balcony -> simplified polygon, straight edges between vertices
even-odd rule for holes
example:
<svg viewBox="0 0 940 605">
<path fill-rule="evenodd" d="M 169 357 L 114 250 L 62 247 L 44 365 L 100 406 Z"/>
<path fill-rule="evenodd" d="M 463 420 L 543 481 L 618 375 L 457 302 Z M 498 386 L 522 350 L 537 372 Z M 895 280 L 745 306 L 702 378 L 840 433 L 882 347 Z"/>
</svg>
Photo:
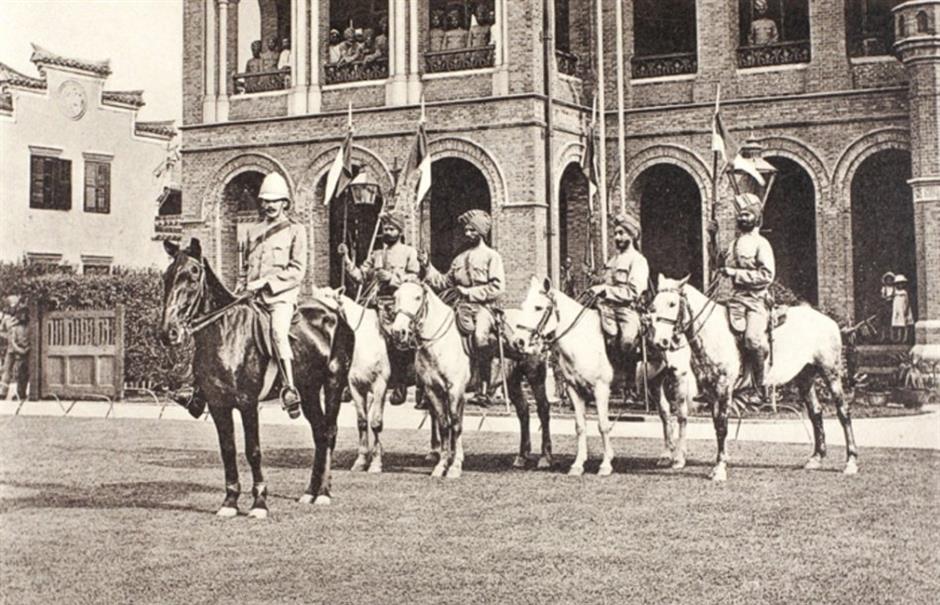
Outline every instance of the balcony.
<svg viewBox="0 0 940 605">
<path fill-rule="evenodd" d="M 388 58 L 380 58 L 369 62 L 364 62 L 328 64 L 324 66 L 326 84 L 342 84 L 354 82 L 387 79 L 389 74 Z"/>
<path fill-rule="evenodd" d="M 555 53 L 558 72 L 573 77 L 577 77 L 577 73 L 578 57 L 572 53 L 556 49 Z"/>
<path fill-rule="evenodd" d="M 800 41 L 785 42 L 755 46 L 740 46 L 737 51 L 737 66 L 742 69 L 747 68 L 780 66 L 791 64 L 808 63 L 811 59 L 810 40 L 798 40 Z"/>
<path fill-rule="evenodd" d="M 234 90 L 236 95 L 283 90 L 291 88 L 291 75 L 290 68 L 285 67 L 283 69 L 274 71 L 237 73 L 233 77 Z"/>
<path fill-rule="evenodd" d="M 676 53 L 659 55 L 635 56 L 631 59 L 631 73 L 633 79 L 640 79 L 693 74 L 697 72 L 697 55 L 692 51 L 691 53 Z"/>
<path fill-rule="evenodd" d="M 484 47 L 425 52 L 425 73 L 437 73 L 480 69 L 493 67 L 495 63 L 495 45 L 492 44 Z"/>
</svg>

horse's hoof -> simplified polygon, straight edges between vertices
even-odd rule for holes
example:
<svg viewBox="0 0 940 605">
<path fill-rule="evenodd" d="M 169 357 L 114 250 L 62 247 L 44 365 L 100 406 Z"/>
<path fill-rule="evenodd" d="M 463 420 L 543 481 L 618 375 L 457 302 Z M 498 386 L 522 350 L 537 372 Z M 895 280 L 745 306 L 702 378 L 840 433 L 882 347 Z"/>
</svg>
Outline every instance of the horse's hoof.
<svg viewBox="0 0 940 605">
<path fill-rule="evenodd" d="M 314 505 L 321 506 L 327 506 L 331 504 L 331 497 L 326 495 L 318 495 L 314 501 Z"/>
<path fill-rule="evenodd" d="M 822 463 L 820 459 L 816 457 L 812 457 L 804 464 L 803 469 L 806 470 L 818 470 L 822 467 Z"/>
<path fill-rule="evenodd" d="M 857 463 L 854 458 L 848 460 L 843 470 L 843 475 L 856 475 L 859 471 Z"/>
<path fill-rule="evenodd" d="M 433 463 L 437 463 L 440 459 L 440 453 L 435 451 L 430 451 L 432 452 L 427 453 L 424 458 L 425 462 Z"/>
<path fill-rule="evenodd" d="M 224 518 L 229 518 L 236 517 L 238 513 L 238 509 L 234 507 L 223 506 L 217 511 L 216 516 Z"/>
<path fill-rule="evenodd" d="M 600 476 L 610 476 L 613 471 L 612 465 L 609 463 L 602 463 L 598 470 L 597 475 Z"/>
<path fill-rule="evenodd" d="M 248 515 L 250 518 L 259 519 L 267 519 L 269 511 L 265 508 L 253 508 L 249 511 Z"/>
<path fill-rule="evenodd" d="M 712 470 L 710 478 L 714 482 L 725 482 L 727 479 L 727 472 L 725 466 L 717 466 Z"/>
<path fill-rule="evenodd" d="M 582 476 L 584 472 L 583 465 L 572 465 L 569 470 L 568 473 L 569 476 Z"/>
<path fill-rule="evenodd" d="M 304 494 L 298 499 L 298 503 L 303 504 L 312 504 L 314 501 L 314 496 L 310 494 Z"/>
<path fill-rule="evenodd" d="M 434 467 L 431 474 L 431 477 L 436 478 L 440 478 L 444 476 L 445 472 L 445 467 L 441 464 L 439 464 Z"/>
<path fill-rule="evenodd" d="M 522 456 L 518 455 L 513 458 L 512 468 L 517 469 L 525 469 L 527 464 L 526 458 Z"/>
<path fill-rule="evenodd" d="M 367 460 L 363 457 L 361 458 L 357 458 L 354 462 L 350 469 L 351 472 L 362 472 L 366 470 L 367 466 Z"/>
<path fill-rule="evenodd" d="M 381 461 L 373 460 L 368 468 L 368 472 L 374 474 L 378 474 L 382 473 L 383 469 L 382 463 Z"/>
<path fill-rule="evenodd" d="M 538 460 L 536 468 L 540 470 L 546 470 L 552 468 L 552 461 L 551 457 L 545 456 L 541 456 Z"/>
<path fill-rule="evenodd" d="M 448 468 L 445 477 L 448 479 L 459 479 L 462 475 L 462 467 L 455 465 Z"/>
<path fill-rule="evenodd" d="M 683 458 L 680 459 L 677 459 L 673 461 L 671 465 L 671 469 L 676 470 L 680 470 L 686 467 L 686 460 Z"/>
</svg>

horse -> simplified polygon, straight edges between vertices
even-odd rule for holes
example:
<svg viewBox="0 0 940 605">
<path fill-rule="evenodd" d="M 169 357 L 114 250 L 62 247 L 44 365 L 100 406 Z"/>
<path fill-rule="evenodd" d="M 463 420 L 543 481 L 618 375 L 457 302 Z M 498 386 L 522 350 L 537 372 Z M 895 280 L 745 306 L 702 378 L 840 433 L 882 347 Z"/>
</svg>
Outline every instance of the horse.
<svg viewBox="0 0 940 605">
<path fill-rule="evenodd" d="M 711 403 L 718 450 L 716 463 L 711 472 L 711 479 L 719 482 L 727 480 L 727 455 L 725 447 L 728 425 L 728 416 L 734 389 L 742 372 L 741 357 L 725 306 L 709 298 L 688 283 L 688 279 L 674 280 L 660 275 L 656 294 L 652 302 L 652 339 L 655 345 L 669 355 L 688 347 L 691 367 L 703 394 Z M 827 385 L 836 404 L 837 412 L 846 439 L 846 463 L 842 473 L 852 476 L 858 472 L 858 456 L 848 403 L 844 396 L 841 378 L 843 364 L 841 332 L 837 324 L 830 318 L 808 305 L 789 307 L 785 323 L 773 331 L 772 363 L 765 374 L 767 385 L 781 385 L 795 379 L 811 420 L 814 434 L 814 452 L 804 466 L 807 471 L 820 468 L 826 453 L 821 407 L 815 392 L 815 377 L 820 376 Z"/>
<path fill-rule="evenodd" d="M 252 471 L 254 500 L 248 516 L 255 518 L 267 518 L 267 489 L 262 470 L 258 420 L 259 399 L 270 386 L 264 378 L 270 357 L 264 352 L 259 334 L 267 329 L 268 320 L 250 297 L 237 298 L 224 286 L 203 257 L 199 240 L 194 238 L 186 250 L 169 241 L 163 244 L 173 260 L 163 275 L 164 287 L 161 338 L 168 346 L 179 346 L 190 333 L 195 345 L 193 364 L 196 390 L 205 397 L 218 434 L 226 484 L 224 501 L 216 515 L 234 518 L 238 513 L 239 485 L 232 411 L 239 410 L 244 428 L 246 457 Z M 316 449 L 309 483 L 299 502 L 304 503 L 329 504 L 331 500 L 330 466 L 337 433 L 337 417 L 343 388 L 346 382 L 354 341 L 353 334 L 332 310 L 320 304 L 305 304 L 298 309 L 290 334 L 295 361 L 295 382 L 302 398 L 302 412 L 311 426 Z M 324 394 L 324 407 L 320 402 L 321 388 Z"/>
<path fill-rule="evenodd" d="M 394 317 L 391 330 L 400 344 L 412 346 L 416 349 L 415 361 L 416 381 L 429 401 L 432 420 L 438 429 L 441 443 L 441 454 L 432 472 L 432 477 L 460 478 L 464 456 L 462 441 L 462 434 L 465 391 L 470 378 L 470 358 L 464 348 L 456 322 L 456 313 L 438 297 L 427 284 L 406 280 L 396 290 L 394 298 Z"/>
<path fill-rule="evenodd" d="M 604 454 L 597 475 L 606 476 L 612 473 L 613 450 L 610 438 L 612 423 L 609 418 L 609 402 L 614 369 L 607 356 L 599 311 L 584 306 L 553 287 L 548 277 L 541 285 L 533 276 L 514 327 L 518 335 L 514 339 L 514 348 L 531 355 L 539 355 L 546 346 L 555 346 L 569 397 L 574 404 L 577 441 L 577 454 L 568 472 L 572 476 L 582 476 L 587 457 L 586 418 L 586 400 L 593 400 L 597 406 L 598 428 L 602 439 Z"/>
<path fill-rule="evenodd" d="M 658 414 L 662 423 L 664 442 L 664 450 L 657 462 L 657 466 L 679 470 L 685 467 L 687 460 L 687 428 L 689 407 L 698 393 L 696 381 L 691 369 L 690 350 L 686 347 L 679 348 L 664 355 L 662 359 L 651 360 L 638 366 L 636 378 L 636 390 L 647 388 L 649 397 L 655 400 Z"/>
</svg>

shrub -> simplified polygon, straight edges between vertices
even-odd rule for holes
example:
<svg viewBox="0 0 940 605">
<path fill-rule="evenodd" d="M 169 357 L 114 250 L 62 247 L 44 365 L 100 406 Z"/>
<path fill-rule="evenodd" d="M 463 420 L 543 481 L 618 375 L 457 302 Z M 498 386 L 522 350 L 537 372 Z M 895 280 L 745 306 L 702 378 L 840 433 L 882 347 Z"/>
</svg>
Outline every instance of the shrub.
<svg viewBox="0 0 940 605">
<path fill-rule="evenodd" d="M 39 304 L 41 310 L 113 309 L 118 305 L 125 305 L 125 380 L 130 382 L 150 381 L 158 388 L 177 388 L 188 372 L 191 350 L 187 347 L 172 349 L 163 346 L 157 338 L 162 307 L 162 279 L 159 271 L 116 268 L 110 275 L 77 275 L 69 266 L 45 267 L 20 263 L 0 263 L 0 296 L 17 293 Z"/>
</svg>

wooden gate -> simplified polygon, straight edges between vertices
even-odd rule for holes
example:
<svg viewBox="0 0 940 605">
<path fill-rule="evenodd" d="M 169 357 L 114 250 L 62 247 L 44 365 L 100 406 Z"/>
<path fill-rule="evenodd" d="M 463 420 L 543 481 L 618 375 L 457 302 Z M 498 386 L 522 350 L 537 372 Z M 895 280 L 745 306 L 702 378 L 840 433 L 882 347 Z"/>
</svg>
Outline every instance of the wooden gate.
<svg viewBox="0 0 940 605">
<path fill-rule="evenodd" d="M 115 399 L 123 398 L 124 360 L 124 306 L 118 306 L 114 311 L 55 311 L 42 314 L 39 323 L 39 392 L 41 397 L 79 398 L 91 396 L 105 396 Z"/>
</svg>

